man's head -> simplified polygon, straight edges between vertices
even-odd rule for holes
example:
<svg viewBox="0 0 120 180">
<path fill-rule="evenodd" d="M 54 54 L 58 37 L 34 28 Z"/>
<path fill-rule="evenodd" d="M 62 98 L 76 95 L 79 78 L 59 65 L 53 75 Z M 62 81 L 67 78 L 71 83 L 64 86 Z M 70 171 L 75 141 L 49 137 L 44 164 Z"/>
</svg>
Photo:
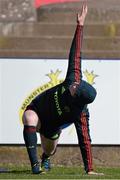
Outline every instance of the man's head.
<svg viewBox="0 0 120 180">
<path fill-rule="evenodd" d="M 75 82 L 71 85 L 69 89 L 71 94 L 75 99 L 75 101 L 81 104 L 89 104 L 93 102 L 95 98 L 97 93 L 96 92 L 95 88 L 85 81 L 82 80 L 80 83 Z"/>
</svg>

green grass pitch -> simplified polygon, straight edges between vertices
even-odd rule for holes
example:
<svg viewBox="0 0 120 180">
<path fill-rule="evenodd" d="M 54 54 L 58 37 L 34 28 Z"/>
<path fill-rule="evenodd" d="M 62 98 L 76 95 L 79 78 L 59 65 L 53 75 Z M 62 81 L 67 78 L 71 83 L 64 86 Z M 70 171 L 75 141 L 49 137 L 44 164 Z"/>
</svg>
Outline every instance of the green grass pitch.
<svg viewBox="0 0 120 180">
<path fill-rule="evenodd" d="M 120 168 L 106 168 L 108 167 L 100 168 L 96 168 L 97 172 L 102 172 L 105 174 L 102 176 L 89 176 L 85 174 L 83 169 L 80 167 L 53 167 L 50 172 L 47 173 L 42 175 L 41 174 L 35 175 L 32 174 L 30 168 L 31 167 L 20 165 L 22 166 L 18 166 L 8 165 L 10 166 L 4 165 L 4 168 L 8 169 L 8 171 L 6 172 L 0 172 L 0 179 L 120 179 Z M 3 167 L 3 166 L 0 166 L 1 170 Z"/>
</svg>

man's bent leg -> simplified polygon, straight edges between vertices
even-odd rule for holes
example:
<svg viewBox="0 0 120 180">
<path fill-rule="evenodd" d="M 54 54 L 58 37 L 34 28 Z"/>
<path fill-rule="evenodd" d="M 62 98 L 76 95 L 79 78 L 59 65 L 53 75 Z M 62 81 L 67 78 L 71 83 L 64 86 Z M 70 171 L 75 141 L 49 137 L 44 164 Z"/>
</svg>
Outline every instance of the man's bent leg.
<svg viewBox="0 0 120 180">
<path fill-rule="evenodd" d="M 23 133 L 25 143 L 29 157 L 31 163 L 32 171 L 35 175 L 36 174 L 40 172 L 39 167 L 38 159 L 37 154 L 37 140 L 36 127 L 38 122 L 38 118 L 37 114 L 33 111 L 32 110 L 28 110 L 24 112 L 23 119 L 24 128 Z"/>
<path fill-rule="evenodd" d="M 46 138 L 45 136 L 41 135 L 41 144 L 43 152 L 41 159 L 42 159 L 41 166 L 43 169 L 47 171 L 51 169 L 50 160 L 50 155 L 51 157 L 54 153 L 55 155 L 56 149 L 58 142 L 59 135 L 55 137 L 55 136 L 51 139 Z"/>
</svg>

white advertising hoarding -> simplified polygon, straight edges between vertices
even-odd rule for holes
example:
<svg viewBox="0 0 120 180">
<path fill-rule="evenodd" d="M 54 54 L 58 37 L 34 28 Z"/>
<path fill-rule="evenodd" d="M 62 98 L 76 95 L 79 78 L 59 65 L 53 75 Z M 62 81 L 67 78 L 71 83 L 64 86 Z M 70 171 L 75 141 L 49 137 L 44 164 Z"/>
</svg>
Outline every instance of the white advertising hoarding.
<svg viewBox="0 0 120 180">
<path fill-rule="evenodd" d="M 40 92 L 44 91 L 45 89 L 55 85 L 65 78 L 68 64 L 68 61 L 65 59 L 6 59 L 0 59 L 0 144 L 23 144 L 23 126 L 21 122 L 21 117 L 25 107 L 31 100 L 33 98 Z M 97 96 L 95 102 L 89 105 L 90 115 L 90 132 L 92 139 L 92 144 L 120 144 L 120 79 L 120 60 L 100 60 L 84 59 L 82 62 L 83 79 L 84 79 L 90 83 L 96 88 L 97 92 Z M 70 127 L 65 129 L 61 135 L 59 142 L 61 144 L 77 144 L 77 138 L 75 129 L 73 124 Z"/>
</svg>

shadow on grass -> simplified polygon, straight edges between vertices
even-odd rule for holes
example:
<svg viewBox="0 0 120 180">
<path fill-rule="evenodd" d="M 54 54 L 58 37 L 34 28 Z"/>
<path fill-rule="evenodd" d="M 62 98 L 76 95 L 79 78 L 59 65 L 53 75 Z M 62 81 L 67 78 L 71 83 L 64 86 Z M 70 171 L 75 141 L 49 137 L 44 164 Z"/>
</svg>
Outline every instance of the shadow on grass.
<svg viewBox="0 0 120 180">
<path fill-rule="evenodd" d="M 6 168 L 0 168 L 0 174 L 3 174 L 1 173 L 6 174 L 31 174 L 31 171 L 29 170 L 10 170 Z"/>
</svg>

